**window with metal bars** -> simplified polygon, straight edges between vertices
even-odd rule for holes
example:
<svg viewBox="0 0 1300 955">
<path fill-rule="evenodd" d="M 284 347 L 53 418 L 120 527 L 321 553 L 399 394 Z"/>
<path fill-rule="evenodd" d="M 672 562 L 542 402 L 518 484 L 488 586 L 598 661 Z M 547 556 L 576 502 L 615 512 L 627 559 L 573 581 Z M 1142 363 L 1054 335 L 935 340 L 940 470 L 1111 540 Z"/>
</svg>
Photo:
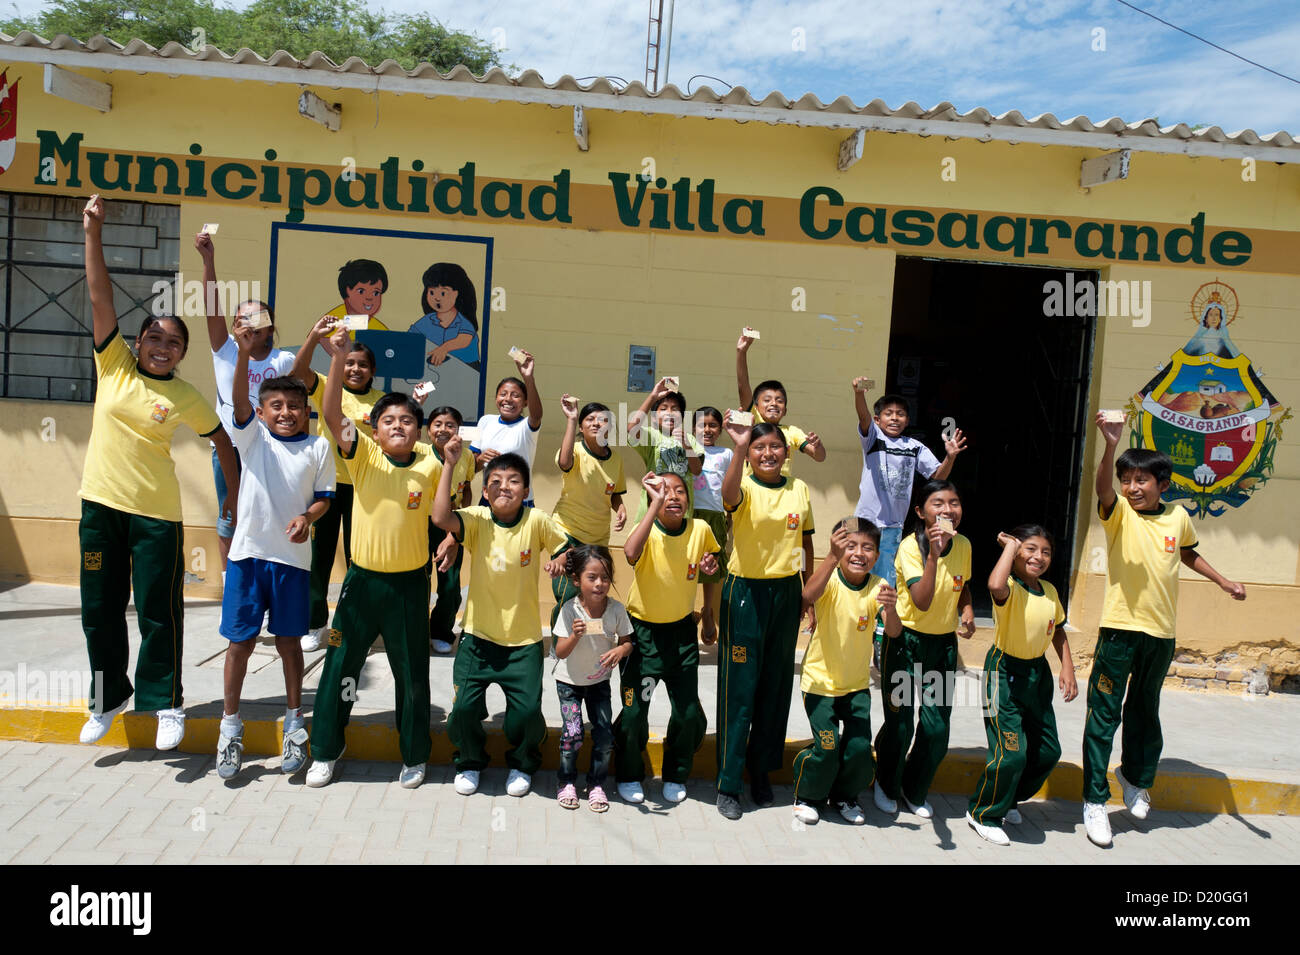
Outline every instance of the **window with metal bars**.
<svg viewBox="0 0 1300 955">
<path fill-rule="evenodd" d="M 85 278 L 82 215 L 85 198 L 21 194 L 0 192 L 0 299 L 3 303 L 3 323 L 0 327 L 3 364 L 0 368 L 0 397 L 6 398 L 92 402 L 95 394 L 92 323 Z M 174 282 L 179 260 L 179 206 L 117 201 L 107 204 L 103 240 L 106 260 L 114 288 L 116 312 L 124 335 L 131 338 L 151 309 L 158 281 Z"/>
</svg>

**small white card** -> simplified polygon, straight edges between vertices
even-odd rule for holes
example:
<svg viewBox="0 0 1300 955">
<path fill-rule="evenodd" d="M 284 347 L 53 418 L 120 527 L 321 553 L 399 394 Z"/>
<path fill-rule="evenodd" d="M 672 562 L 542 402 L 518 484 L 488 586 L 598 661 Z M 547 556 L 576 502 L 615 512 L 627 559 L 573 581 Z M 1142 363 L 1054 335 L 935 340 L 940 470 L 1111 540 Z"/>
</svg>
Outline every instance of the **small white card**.
<svg viewBox="0 0 1300 955">
<path fill-rule="evenodd" d="M 1119 410 L 1109 409 L 1102 411 L 1103 421 L 1106 423 L 1124 423 L 1126 419 L 1125 411 Z"/>
<path fill-rule="evenodd" d="M 360 315 L 350 314 L 335 322 L 335 327 L 341 327 L 345 326 L 349 332 L 355 332 L 369 329 L 370 317 L 361 313 Z"/>
<path fill-rule="evenodd" d="M 435 391 L 435 386 L 432 382 L 426 381 L 422 381 L 414 387 L 412 394 L 416 401 L 422 403 Z"/>
<path fill-rule="evenodd" d="M 871 379 L 863 379 L 854 383 L 854 390 L 860 392 L 869 392 L 875 388 L 875 382 Z"/>
<path fill-rule="evenodd" d="M 245 327 L 256 330 L 269 327 L 273 325 L 269 311 L 262 309 L 250 315 L 246 316 L 243 323 Z"/>
<path fill-rule="evenodd" d="M 460 426 L 458 429 L 458 435 L 464 444 L 471 444 L 477 442 L 479 435 L 479 428 L 476 426 Z"/>
<path fill-rule="evenodd" d="M 753 427 L 753 415 L 751 412 L 732 410 L 728 412 L 728 421 L 743 427 Z"/>
<path fill-rule="evenodd" d="M 943 516 L 938 516 L 935 523 L 940 530 L 949 535 L 955 535 L 955 526 L 950 518 Z"/>
<path fill-rule="evenodd" d="M 591 618 L 584 621 L 586 628 L 586 635 L 596 635 L 604 636 L 605 632 L 602 619 Z"/>
<path fill-rule="evenodd" d="M 676 376 L 667 376 L 664 378 L 665 388 L 669 391 L 675 393 L 680 392 L 680 379 Z"/>
<path fill-rule="evenodd" d="M 219 223 L 207 223 L 203 225 L 201 232 L 210 236 L 215 236 L 219 229 Z"/>
<path fill-rule="evenodd" d="M 742 336 L 752 340 L 759 340 L 761 337 L 760 332 L 752 327 L 747 326 L 742 329 Z"/>
<path fill-rule="evenodd" d="M 511 360 L 521 364 L 527 359 L 527 355 L 522 350 L 515 346 L 512 346 L 508 353 Z"/>
</svg>

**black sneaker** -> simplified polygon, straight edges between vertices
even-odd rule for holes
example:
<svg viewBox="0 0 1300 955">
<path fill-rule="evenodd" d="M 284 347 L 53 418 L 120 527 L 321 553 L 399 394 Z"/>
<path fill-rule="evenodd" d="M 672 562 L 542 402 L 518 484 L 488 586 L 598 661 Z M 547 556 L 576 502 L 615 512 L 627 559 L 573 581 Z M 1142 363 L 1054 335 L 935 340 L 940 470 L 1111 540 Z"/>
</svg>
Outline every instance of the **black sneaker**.
<svg viewBox="0 0 1300 955">
<path fill-rule="evenodd" d="M 729 820 L 739 820 L 742 816 L 741 806 L 738 798 L 735 796 L 719 792 L 716 803 L 718 811 L 723 817 Z"/>
<path fill-rule="evenodd" d="M 751 782 L 751 794 L 755 805 L 761 808 L 772 805 L 774 801 L 774 795 L 767 773 L 753 774 Z"/>
</svg>

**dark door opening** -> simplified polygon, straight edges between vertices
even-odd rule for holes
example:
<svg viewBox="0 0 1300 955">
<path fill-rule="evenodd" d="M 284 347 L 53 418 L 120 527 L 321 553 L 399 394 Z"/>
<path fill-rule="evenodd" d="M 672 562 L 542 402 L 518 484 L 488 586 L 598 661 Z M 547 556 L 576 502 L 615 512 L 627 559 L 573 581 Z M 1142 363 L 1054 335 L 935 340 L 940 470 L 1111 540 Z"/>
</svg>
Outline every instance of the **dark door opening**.
<svg viewBox="0 0 1300 955">
<path fill-rule="evenodd" d="M 1047 316 L 1045 283 L 1096 282 L 1098 273 L 902 257 L 896 262 L 886 389 L 910 399 L 910 435 L 924 441 L 942 460 L 944 427 L 955 424 L 968 438 L 968 450 L 959 457 L 950 477 L 963 497 L 962 533 L 973 542 L 972 592 L 977 616 L 992 616 L 986 581 L 999 554 L 995 535 L 1022 523 L 1042 523 L 1055 537 L 1054 559 L 1047 575 L 1066 603 L 1073 555 L 1094 327 L 1093 316 Z"/>
</svg>

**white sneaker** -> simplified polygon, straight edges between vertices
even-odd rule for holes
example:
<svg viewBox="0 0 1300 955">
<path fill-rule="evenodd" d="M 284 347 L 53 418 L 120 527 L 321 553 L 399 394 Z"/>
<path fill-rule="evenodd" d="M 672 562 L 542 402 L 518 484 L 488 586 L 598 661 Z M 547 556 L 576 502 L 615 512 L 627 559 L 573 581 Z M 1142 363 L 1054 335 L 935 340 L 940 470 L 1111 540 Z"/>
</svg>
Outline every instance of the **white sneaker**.
<svg viewBox="0 0 1300 955">
<path fill-rule="evenodd" d="M 167 751 L 176 749 L 184 738 L 185 714 L 182 708 L 171 708 L 157 711 L 158 726 L 156 737 L 156 748 L 161 751 Z"/>
<path fill-rule="evenodd" d="M 931 805 L 926 801 L 919 806 L 913 805 L 904 795 L 903 800 L 910 812 L 924 819 L 929 819 L 933 817 L 933 810 Z"/>
<path fill-rule="evenodd" d="M 506 790 L 509 795 L 516 797 L 522 797 L 528 794 L 531 788 L 531 775 L 522 772 L 516 769 L 511 769 L 508 775 Z"/>
<path fill-rule="evenodd" d="M 432 647 L 435 653 L 446 655 L 452 653 L 452 644 L 442 640 L 434 639 L 432 642 Z"/>
<path fill-rule="evenodd" d="M 1010 840 L 1002 828 L 998 827 L 980 824 L 967 812 L 965 818 L 972 829 L 982 838 L 995 845 L 1004 846 L 1010 846 Z"/>
<path fill-rule="evenodd" d="M 686 797 L 686 788 L 684 784 L 664 781 L 663 786 L 663 798 L 665 802 L 674 804 L 682 802 Z M 643 794 L 635 801 L 639 802 L 643 800 Z M 637 784 L 623 784 L 626 785 L 639 785 Z M 621 786 L 620 788 L 620 795 L 622 795 Z"/>
<path fill-rule="evenodd" d="M 1123 775 L 1118 766 L 1115 771 L 1115 775 L 1122 788 L 1122 799 L 1127 809 L 1134 818 L 1140 820 L 1146 819 L 1150 808 L 1150 798 L 1148 790 L 1139 788 L 1130 783 Z"/>
<path fill-rule="evenodd" d="M 1089 840 L 1100 847 L 1109 847 L 1113 839 L 1105 805 L 1101 804 L 1085 802 L 1083 806 L 1083 815 L 1086 833 Z"/>
<path fill-rule="evenodd" d="M 1004 824 L 1019 825 L 1023 822 L 1023 817 L 1017 808 L 1013 807 L 1008 809 L 1003 819 Z"/>
<path fill-rule="evenodd" d="M 618 793 L 621 799 L 625 802 L 633 804 L 640 804 L 644 802 L 644 794 L 641 782 L 623 782 L 617 784 Z"/>
<path fill-rule="evenodd" d="M 327 627 L 322 627 L 311 631 L 301 638 L 301 648 L 303 652 L 313 652 L 320 649 L 323 642 L 324 636 L 328 629 Z"/>
<path fill-rule="evenodd" d="M 840 814 L 845 821 L 853 825 L 861 825 L 865 824 L 866 818 L 864 813 L 860 806 L 856 803 L 844 802 L 839 802 L 838 807 Z"/>
<path fill-rule="evenodd" d="M 897 801 L 888 797 L 883 791 L 879 784 L 875 784 L 872 788 L 873 794 L 873 800 L 876 807 L 884 813 L 892 815 L 898 813 L 898 808 Z"/>
<path fill-rule="evenodd" d="M 403 765 L 399 778 L 399 782 L 402 788 L 410 789 L 414 789 L 419 787 L 425 779 L 426 769 L 425 763 L 413 766 Z"/>
<path fill-rule="evenodd" d="M 127 708 L 129 700 L 115 708 L 100 714 L 92 712 L 80 732 L 80 744 L 91 744 L 96 743 L 104 737 L 108 732 L 114 719 Z"/>
<path fill-rule="evenodd" d="M 305 782 L 308 787 L 317 788 L 325 786 L 331 781 L 337 760 L 313 760 L 307 771 Z"/>
<path fill-rule="evenodd" d="M 480 771 L 474 770 L 465 770 L 456 774 L 454 780 L 454 785 L 455 791 L 459 794 L 467 796 L 476 792 L 478 788 L 480 779 Z"/>
<path fill-rule="evenodd" d="M 224 731 L 220 733 L 217 752 L 217 771 L 220 779 L 230 779 L 237 775 L 242 765 L 242 756 L 243 744 L 241 723 L 239 735 L 227 736 Z"/>
<path fill-rule="evenodd" d="M 813 806 L 801 800 L 795 802 L 793 808 L 793 814 L 795 818 L 801 822 L 808 824 L 814 824 L 818 822 L 820 818 L 818 810 Z"/>
</svg>

